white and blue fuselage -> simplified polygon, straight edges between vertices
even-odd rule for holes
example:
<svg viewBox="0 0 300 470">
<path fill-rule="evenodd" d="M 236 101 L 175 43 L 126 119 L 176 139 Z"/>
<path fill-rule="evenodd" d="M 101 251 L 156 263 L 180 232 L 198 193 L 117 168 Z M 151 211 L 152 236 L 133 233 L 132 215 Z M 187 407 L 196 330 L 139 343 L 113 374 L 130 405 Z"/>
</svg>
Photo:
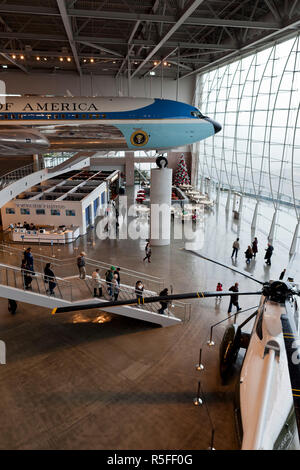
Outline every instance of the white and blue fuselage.
<svg viewBox="0 0 300 470">
<path fill-rule="evenodd" d="M 32 145 L 56 149 L 79 148 L 99 149 L 103 150 L 140 149 L 147 150 L 151 149 L 160 150 L 174 148 L 194 143 L 213 135 L 221 130 L 221 126 L 210 118 L 203 116 L 198 109 L 190 105 L 176 101 L 160 99 L 107 97 L 103 98 L 81 97 L 48 97 L 27 96 L 19 98 L 7 98 L 5 103 L 0 104 L 0 152 L 1 150 L 1 140 L 5 142 L 6 154 L 8 149 L 10 137 L 13 143 L 16 139 L 16 146 L 12 145 L 14 151 L 27 140 L 28 148 Z M 38 136 L 34 143 L 34 135 Z"/>
</svg>

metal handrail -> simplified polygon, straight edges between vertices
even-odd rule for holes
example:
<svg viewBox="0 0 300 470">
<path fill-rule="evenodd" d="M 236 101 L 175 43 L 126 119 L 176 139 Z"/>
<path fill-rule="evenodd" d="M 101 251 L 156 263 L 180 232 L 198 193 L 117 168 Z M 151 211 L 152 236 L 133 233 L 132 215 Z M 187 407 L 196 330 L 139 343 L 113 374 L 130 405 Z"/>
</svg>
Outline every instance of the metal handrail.
<svg viewBox="0 0 300 470">
<path fill-rule="evenodd" d="M 20 268 L 3 264 L 4 263 L 0 263 L 0 277 L 2 272 L 6 273 L 5 274 L 5 285 L 13 287 L 17 289 L 28 290 L 33 290 L 28 287 L 33 281 L 36 285 L 37 293 L 51 297 L 50 296 L 50 292 L 47 288 L 45 278 L 49 279 L 51 278 L 43 273 L 34 271 L 24 268 Z M 56 276 L 52 278 L 55 283 L 59 293 L 59 298 L 72 301 L 72 291 L 71 284 L 69 281 Z M 68 295 L 62 294 L 61 288 L 67 288 Z M 32 278 L 28 286 L 26 284 L 26 276 Z M 13 273 L 13 279 L 11 283 L 9 273 Z M 20 282 L 18 287 L 18 274 Z M 0 285 L 4 283 L 0 281 Z"/>
<path fill-rule="evenodd" d="M 135 278 L 141 278 L 145 281 L 154 285 L 157 285 L 158 289 L 162 289 L 164 285 L 164 282 L 161 278 L 129 269 L 119 266 L 121 270 L 123 275 Z M 54 265 L 59 267 L 63 266 L 70 265 L 76 266 L 77 257 L 65 258 L 61 259 L 43 255 L 36 253 L 32 250 L 35 257 L 38 261 L 49 262 Z M 113 263 L 107 263 L 97 260 L 90 258 L 85 257 L 86 265 L 96 268 L 108 269 Z M 24 250 L 4 243 L 0 243 L 0 250 L 10 252 L 19 253 L 22 257 Z"/>
<path fill-rule="evenodd" d="M 0 189 L 2 189 L 8 185 L 34 172 L 35 171 L 33 162 L 29 164 L 11 171 L 0 176 Z"/>
<path fill-rule="evenodd" d="M 174 315 L 171 310 L 176 308 L 183 309 L 183 316 L 184 322 L 188 320 L 187 315 L 191 304 L 186 303 L 178 301 L 173 301 L 171 305 L 165 310 L 165 315 L 170 316 Z M 123 298 L 124 300 L 137 298 L 137 295 L 135 291 L 135 287 L 123 285 L 121 284 L 118 288 L 118 297 L 124 294 Z M 153 313 L 158 313 L 158 309 L 160 308 L 160 303 L 151 303 L 143 304 L 141 301 L 141 309 L 149 311 Z M 115 284 L 102 278 L 100 280 L 102 291 L 106 288 L 106 293 L 110 298 L 114 297 L 108 293 L 108 285 L 113 290 Z M 143 298 L 152 297 L 154 292 L 147 289 L 144 289 L 141 295 Z M 93 280 L 90 276 L 86 279 L 90 292 L 92 293 L 93 284 Z M 178 313 L 181 317 L 181 312 L 176 313 L 175 317 L 178 317 Z"/>
</svg>

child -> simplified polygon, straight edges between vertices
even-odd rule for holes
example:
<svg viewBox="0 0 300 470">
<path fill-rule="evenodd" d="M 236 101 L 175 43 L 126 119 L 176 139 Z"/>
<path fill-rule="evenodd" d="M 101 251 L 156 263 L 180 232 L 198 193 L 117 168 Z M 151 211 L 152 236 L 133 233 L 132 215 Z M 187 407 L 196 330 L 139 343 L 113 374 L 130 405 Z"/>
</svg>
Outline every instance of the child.
<svg viewBox="0 0 300 470">
<path fill-rule="evenodd" d="M 220 282 L 217 284 L 216 291 L 218 292 L 222 291 L 222 284 Z M 217 296 L 216 299 L 218 299 L 218 297 L 221 301 L 222 297 L 221 296 Z"/>
</svg>

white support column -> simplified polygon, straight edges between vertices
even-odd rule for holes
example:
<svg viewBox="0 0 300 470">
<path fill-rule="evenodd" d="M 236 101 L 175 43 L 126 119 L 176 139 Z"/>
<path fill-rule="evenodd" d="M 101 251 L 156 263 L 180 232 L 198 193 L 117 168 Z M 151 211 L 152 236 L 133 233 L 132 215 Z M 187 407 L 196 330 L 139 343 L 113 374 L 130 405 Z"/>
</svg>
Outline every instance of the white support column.
<svg viewBox="0 0 300 470">
<path fill-rule="evenodd" d="M 257 220 L 259 204 L 259 200 L 257 200 L 255 208 L 253 215 L 251 226 L 251 228 L 254 232 L 256 230 Z"/>
<path fill-rule="evenodd" d="M 220 183 L 218 183 L 216 198 L 216 205 L 219 205 L 220 199 L 220 192 L 221 190 Z"/>
<path fill-rule="evenodd" d="M 33 157 L 33 163 L 34 171 L 39 171 L 39 156 L 38 154 L 34 154 Z"/>
<path fill-rule="evenodd" d="M 295 229 L 291 245 L 290 250 L 289 252 L 290 256 L 295 255 L 293 254 L 297 251 L 297 247 L 298 237 L 300 221 L 298 221 L 296 226 Z"/>
<path fill-rule="evenodd" d="M 275 229 L 277 217 L 277 209 L 276 209 L 273 215 L 272 221 L 269 233 L 268 238 L 269 243 L 272 243 L 273 241 Z"/>
<path fill-rule="evenodd" d="M 226 212 L 229 212 L 230 208 L 231 198 L 231 190 L 229 190 L 228 193 L 226 205 L 226 209 L 225 207 Z"/>
<path fill-rule="evenodd" d="M 239 219 L 240 221 L 241 219 L 243 207 L 243 196 L 240 196 L 239 209 L 238 207 Z"/>
<path fill-rule="evenodd" d="M 151 244 L 155 246 L 170 245 L 171 220 L 171 204 L 172 182 L 172 169 L 166 168 L 156 168 L 151 170 L 150 206 L 150 234 Z"/>
</svg>

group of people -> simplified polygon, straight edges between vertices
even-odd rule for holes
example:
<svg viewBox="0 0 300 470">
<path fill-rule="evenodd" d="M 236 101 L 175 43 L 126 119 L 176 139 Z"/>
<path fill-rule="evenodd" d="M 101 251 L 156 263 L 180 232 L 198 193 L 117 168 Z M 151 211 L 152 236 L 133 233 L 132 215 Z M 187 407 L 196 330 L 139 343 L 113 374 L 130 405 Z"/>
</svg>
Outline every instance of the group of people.
<svg viewBox="0 0 300 470">
<path fill-rule="evenodd" d="M 232 307 L 233 306 L 235 306 L 237 310 L 237 312 L 241 310 L 241 307 L 239 306 L 238 299 L 239 285 L 237 281 L 235 284 L 231 286 L 228 290 L 232 292 L 233 292 L 230 296 L 230 301 L 228 309 L 228 313 L 231 313 Z M 222 292 L 223 291 L 223 287 L 222 283 L 219 282 L 216 287 L 216 291 L 218 292 Z M 215 297 L 217 301 L 222 299 L 222 297 L 223 296 L 219 295 Z"/>
<path fill-rule="evenodd" d="M 24 251 L 23 258 L 21 264 L 21 272 L 23 280 L 23 285 L 25 290 L 32 290 L 32 282 L 35 275 L 34 264 L 34 259 L 31 251 L 31 247 L 29 247 Z M 46 286 L 46 292 L 51 295 L 54 295 L 54 290 L 56 286 L 56 282 L 55 275 L 51 268 L 51 263 L 46 263 L 44 270 L 44 282 Z"/>
<path fill-rule="evenodd" d="M 245 252 L 246 263 L 249 265 L 253 257 L 255 259 L 258 252 L 258 241 L 257 237 L 255 237 L 251 245 L 252 246 L 248 245 L 247 249 Z M 271 243 L 267 243 L 267 247 L 265 250 L 265 254 L 264 258 L 267 265 L 271 266 L 271 258 L 273 254 L 274 248 Z M 237 259 L 237 256 L 240 249 L 240 245 L 239 238 L 238 238 L 233 242 L 232 249 L 232 253 L 231 258 L 233 258 Z"/>
</svg>

